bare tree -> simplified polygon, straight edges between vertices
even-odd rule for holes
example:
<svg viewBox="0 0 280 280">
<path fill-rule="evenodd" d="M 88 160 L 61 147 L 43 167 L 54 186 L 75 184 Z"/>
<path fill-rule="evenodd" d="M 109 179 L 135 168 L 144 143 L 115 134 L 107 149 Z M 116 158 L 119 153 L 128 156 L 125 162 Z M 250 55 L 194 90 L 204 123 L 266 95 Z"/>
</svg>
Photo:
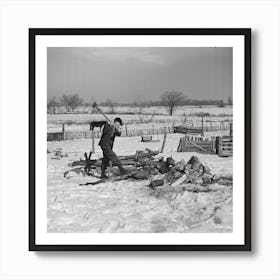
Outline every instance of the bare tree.
<svg viewBox="0 0 280 280">
<path fill-rule="evenodd" d="M 56 109 L 59 105 L 59 102 L 56 101 L 56 97 L 53 97 L 49 99 L 47 103 L 47 108 L 48 110 L 52 110 L 52 113 L 54 114 L 56 113 Z"/>
<path fill-rule="evenodd" d="M 172 116 L 175 108 L 183 102 L 185 98 L 182 93 L 183 92 L 173 91 L 168 91 L 170 92 L 165 92 L 161 97 L 162 104 L 167 107 L 168 112 L 170 116 Z"/>
<path fill-rule="evenodd" d="M 64 94 L 61 98 L 61 104 L 65 106 L 66 107 L 68 112 L 70 112 L 70 111 L 74 112 L 75 108 L 78 106 L 82 105 L 83 101 L 78 94 L 66 95 Z"/>
<path fill-rule="evenodd" d="M 221 107 L 225 107 L 225 104 L 223 100 L 220 100 L 218 104 L 218 107 L 223 108 Z"/>
<path fill-rule="evenodd" d="M 230 95 L 228 98 L 228 105 L 231 105 L 229 106 L 233 105 L 232 97 Z"/>
<path fill-rule="evenodd" d="M 65 95 L 64 93 L 60 99 L 60 101 L 61 105 L 65 106 L 67 110 L 68 113 L 70 110 L 70 105 L 69 107 L 70 101 L 69 95 Z"/>
</svg>

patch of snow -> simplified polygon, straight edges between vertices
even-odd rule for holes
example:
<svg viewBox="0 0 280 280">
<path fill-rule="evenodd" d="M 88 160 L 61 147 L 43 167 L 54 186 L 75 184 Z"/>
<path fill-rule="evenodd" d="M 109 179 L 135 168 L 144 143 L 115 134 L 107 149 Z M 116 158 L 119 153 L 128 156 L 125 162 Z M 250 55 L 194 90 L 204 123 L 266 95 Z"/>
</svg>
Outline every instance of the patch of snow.
<svg viewBox="0 0 280 280">
<path fill-rule="evenodd" d="M 152 191 L 148 186 L 150 180 L 135 181 L 129 180 L 114 182 L 108 182 L 95 185 L 79 186 L 81 184 L 98 180 L 97 178 L 79 175 L 72 173 L 70 177 L 64 178 L 63 173 L 71 168 L 67 164 L 83 157 L 84 152 L 88 152 L 91 148 L 91 140 L 80 140 L 53 142 L 48 142 L 48 150 L 52 153 L 48 154 L 48 232 L 175 232 L 232 232 L 232 186 L 226 186 L 215 184 L 213 192 L 194 193 L 187 190 L 169 191 L 163 187 Z M 212 173 L 227 176 L 232 175 L 232 157 L 220 158 L 215 155 L 192 153 L 177 153 L 178 139 L 183 136 L 179 134 L 169 134 L 167 139 L 164 153 L 159 155 L 166 157 L 171 156 L 177 161 L 184 159 L 186 162 L 194 155 L 198 157 L 202 163 L 210 167 Z M 138 150 L 143 150 L 147 148 L 154 150 L 159 150 L 161 146 L 163 137 L 159 135 L 160 142 L 142 143 L 139 137 L 120 137 L 116 139 L 114 148 L 118 155 L 128 155 L 133 154 Z M 53 153 L 57 148 L 61 148 L 63 153 L 68 153 L 68 158 L 52 159 Z M 102 157 L 102 151 L 96 144 L 96 152 L 92 158 Z"/>
</svg>

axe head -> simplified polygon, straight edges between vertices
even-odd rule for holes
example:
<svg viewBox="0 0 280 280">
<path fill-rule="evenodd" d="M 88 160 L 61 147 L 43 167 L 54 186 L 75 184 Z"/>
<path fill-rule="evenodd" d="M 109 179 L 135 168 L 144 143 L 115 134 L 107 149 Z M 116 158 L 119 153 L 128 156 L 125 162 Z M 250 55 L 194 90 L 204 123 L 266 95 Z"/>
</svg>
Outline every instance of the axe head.
<svg viewBox="0 0 280 280">
<path fill-rule="evenodd" d="M 97 107 L 97 103 L 95 101 L 92 105 L 93 108 L 96 108 Z"/>
</svg>

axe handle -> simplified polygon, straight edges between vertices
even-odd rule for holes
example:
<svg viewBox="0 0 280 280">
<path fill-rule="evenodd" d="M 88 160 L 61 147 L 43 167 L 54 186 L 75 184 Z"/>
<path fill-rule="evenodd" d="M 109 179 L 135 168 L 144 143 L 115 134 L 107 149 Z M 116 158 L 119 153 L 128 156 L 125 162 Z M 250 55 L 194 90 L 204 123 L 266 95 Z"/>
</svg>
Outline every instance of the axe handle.
<svg viewBox="0 0 280 280">
<path fill-rule="evenodd" d="M 108 122 L 111 123 L 111 121 L 104 113 L 96 104 L 95 107 L 99 112 L 99 113 L 103 115 Z"/>
</svg>

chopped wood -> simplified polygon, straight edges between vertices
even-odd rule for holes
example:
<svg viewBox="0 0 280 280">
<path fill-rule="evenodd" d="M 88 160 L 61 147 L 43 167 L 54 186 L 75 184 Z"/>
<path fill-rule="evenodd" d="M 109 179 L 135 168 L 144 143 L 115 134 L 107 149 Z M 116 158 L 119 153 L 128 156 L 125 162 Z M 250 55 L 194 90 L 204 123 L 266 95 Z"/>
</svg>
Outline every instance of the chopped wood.
<svg viewBox="0 0 280 280">
<path fill-rule="evenodd" d="M 129 179 L 140 180 L 149 180 L 149 186 L 152 190 L 162 185 L 161 189 L 169 188 L 174 189 L 180 189 L 195 192 L 205 192 L 216 191 L 212 188 L 214 184 L 232 186 L 232 177 L 223 177 L 212 174 L 210 168 L 202 163 L 197 156 L 192 156 L 187 163 L 183 160 L 176 162 L 170 157 L 164 159 L 163 157 L 155 158 L 154 156 L 158 154 L 158 151 L 147 150 L 143 151 L 137 151 L 135 155 L 119 157 L 122 164 L 128 172 L 128 175 L 120 176 L 119 170 L 117 166 L 111 166 L 111 176 L 109 180 L 104 180 L 102 179 L 95 182 L 90 182 L 84 185 L 94 185 L 106 182 L 112 182 Z M 76 161 L 71 164 L 74 168 L 64 173 L 65 178 L 69 173 L 74 172 L 78 174 L 94 176 L 93 172 L 90 170 L 100 168 L 103 159 L 91 159 L 91 152 L 88 156 L 85 152 L 85 160 Z"/>
<path fill-rule="evenodd" d="M 174 187 L 178 186 L 186 180 L 187 178 L 186 174 L 185 174 L 170 185 L 172 186 L 170 187 Z"/>
<path fill-rule="evenodd" d="M 160 186 L 162 186 L 164 184 L 164 180 L 162 179 L 156 179 L 158 180 L 154 180 L 150 182 L 149 187 L 154 188 Z"/>
<path fill-rule="evenodd" d="M 155 156 L 160 152 L 156 151 L 152 151 L 148 149 L 145 150 L 147 151 L 139 151 L 134 155 L 124 156 L 120 156 L 119 158 L 123 166 L 132 165 L 137 165 L 140 159 L 147 159 L 151 158 Z M 101 167 L 102 162 L 102 158 L 98 159 L 93 159 L 95 160 L 89 159 L 91 158 L 86 156 L 88 155 L 85 152 L 85 160 L 74 161 L 68 165 L 72 167 L 77 166 L 86 166 L 88 170 L 88 168 Z"/>
</svg>

